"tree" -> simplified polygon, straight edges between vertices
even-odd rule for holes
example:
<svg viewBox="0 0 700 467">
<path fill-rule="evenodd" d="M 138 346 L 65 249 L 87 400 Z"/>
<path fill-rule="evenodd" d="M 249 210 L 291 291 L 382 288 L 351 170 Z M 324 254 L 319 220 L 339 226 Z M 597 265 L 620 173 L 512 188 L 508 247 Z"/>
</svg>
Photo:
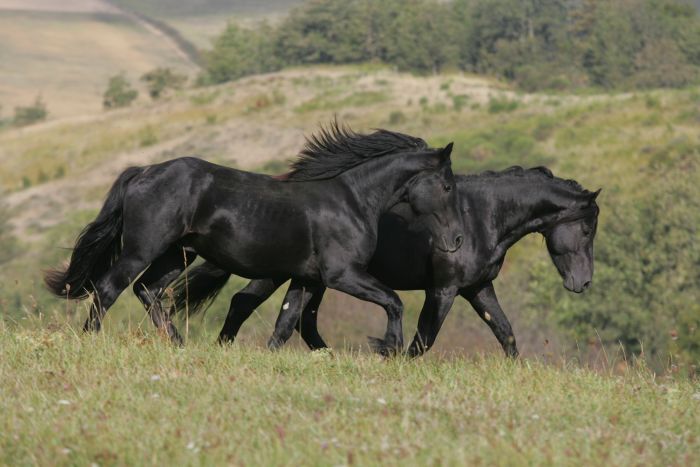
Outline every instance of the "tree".
<svg viewBox="0 0 700 467">
<path fill-rule="evenodd" d="M 213 49 L 204 54 L 205 72 L 200 78 L 200 82 L 216 84 L 233 80 L 248 75 L 273 71 L 279 69 L 281 63 L 275 55 L 273 47 L 273 30 L 268 24 L 263 24 L 255 31 L 242 28 L 231 22 L 227 26 L 223 33 L 214 40 Z"/>
<path fill-rule="evenodd" d="M 138 96 L 138 91 L 134 89 L 123 73 L 110 78 L 107 88 L 103 96 L 103 107 L 106 109 L 120 108 L 129 106 Z"/>
<path fill-rule="evenodd" d="M 276 40 L 276 53 L 288 63 L 293 64 L 316 63 L 348 63 L 364 61 L 372 58 L 368 46 L 372 45 L 368 40 L 368 23 L 371 27 L 367 13 L 372 2 L 337 0 L 311 0 L 293 11 L 290 15 L 279 27 Z"/>
<path fill-rule="evenodd" d="M 169 90 L 178 90 L 183 87 L 187 80 L 187 76 L 176 72 L 169 68 L 159 67 L 142 75 L 141 81 L 145 83 L 148 89 L 149 94 L 152 99 L 158 99 Z"/>
<path fill-rule="evenodd" d="M 458 28 L 451 15 L 451 6 L 434 1 L 414 0 L 407 2 L 402 2 L 402 7 L 397 9 L 396 19 L 384 26 L 390 30 L 386 40 L 386 61 L 396 65 L 401 69 L 422 72 L 436 73 L 450 66 L 456 67 L 459 62 L 459 49 L 457 42 Z"/>
</svg>

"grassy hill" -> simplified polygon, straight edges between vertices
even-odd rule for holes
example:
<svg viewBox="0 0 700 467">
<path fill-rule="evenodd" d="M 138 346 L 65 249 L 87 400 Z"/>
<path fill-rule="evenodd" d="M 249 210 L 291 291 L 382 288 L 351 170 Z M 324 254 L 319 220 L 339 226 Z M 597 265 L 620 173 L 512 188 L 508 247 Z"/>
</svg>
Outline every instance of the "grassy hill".
<svg viewBox="0 0 700 467">
<path fill-rule="evenodd" d="M 10 117 L 14 107 L 30 104 L 40 94 L 48 107 L 50 118 L 97 113 L 101 109 L 102 97 L 108 78 L 123 71 L 131 80 L 137 80 L 143 73 L 159 66 L 169 66 L 192 75 L 196 68 L 177 48 L 172 42 L 152 28 L 127 16 L 102 0 L 77 0 L 57 3 L 44 0 L 21 2 L 13 0 L 0 0 L 0 27 L 3 43 L 0 53 L 0 93 L 1 117 Z"/>
<path fill-rule="evenodd" d="M 455 140 L 454 169 L 458 172 L 547 164 L 559 176 L 576 179 L 589 189 L 603 188 L 598 245 L 611 241 L 606 236 L 615 226 L 633 221 L 620 219 L 616 207 L 644 201 L 659 175 L 682 163 L 686 174 L 695 169 L 700 148 L 700 131 L 697 126 L 700 94 L 695 90 L 589 95 L 522 94 L 487 79 L 461 75 L 417 77 L 374 67 L 316 67 L 252 77 L 221 86 L 184 91 L 169 100 L 73 121 L 51 122 L 24 129 L 0 131 L 0 185 L 6 192 L 5 198 L 20 245 L 14 258 L 0 270 L 0 306 L 7 320 L 20 324 L 28 317 L 42 316 L 45 324 L 69 310 L 69 323 L 81 321 L 85 307 L 55 300 L 42 290 L 40 271 L 63 260 L 77 233 L 94 215 L 112 179 L 126 166 L 152 163 L 179 156 L 195 154 L 210 160 L 246 169 L 280 172 L 320 122 L 327 122 L 335 116 L 359 130 L 388 127 L 422 136 L 436 145 Z M 550 307 L 558 298 L 548 295 L 562 287 L 540 239 L 532 236 L 512 250 L 496 286 L 503 305 L 513 323 L 524 355 L 560 355 L 577 344 L 561 335 Z M 385 317 L 382 311 L 339 294 L 330 294 L 321 312 L 321 329 L 335 346 L 363 346 L 366 336 L 381 333 Z M 462 300 L 457 302 L 439 339 L 437 351 L 500 351 L 491 335 Z M 281 296 L 263 305 L 244 332 L 244 341 L 260 343 L 269 334 Z M 118 330 L 134 319 L 150 330 L 138 303 L 126 292 L 108 316 L 107 326 Z M 550 304 L 528 313 L 523 306 L 534 287 L 527 275 L 533 264 L 544 264 L 542 275 L 553 283 L 545 290 Z M 222 297 L 205 319 L 191 324 L 192 338 L 219 327 L 229 302 Z M 406 334 L 412 334 L 422 297 L 418 292 L 402 294 L 407 307 Z M 580 342 L 579 355 L 585 359 L 595 347 L 597 329 L 589 328 L 591 343 Z M 603 293 L 605 284 L 595 282 L 589 294 Z M 231 284 L 223 297 L 237 289 L 243 283 L 241 279 Z M 674 323 L 661 323 L 670 332 Z"/>
<path fill-rule="evenodd" d="M 696 415 L 700 395 L 697 384 L 682 379 L 658 378 L 643 368 L 615 375 L 595 373 L 572 364 L 544 365 L 539 361 L 510 362 L 497 357 L 382 361 L 376 356 L 320 353 L 306 355 L 288 351 L 273 353 L 241 346 L 222 348 L 210 343 L 175 349 L 163 341 L 134 334 L 84 339 L 66 332 L 9 332 L 0 326 L 0 412 L 0 463 L 46 465 L 106 464 L 245 465 L 698 465 L 700 421 Z"/>
</svg>

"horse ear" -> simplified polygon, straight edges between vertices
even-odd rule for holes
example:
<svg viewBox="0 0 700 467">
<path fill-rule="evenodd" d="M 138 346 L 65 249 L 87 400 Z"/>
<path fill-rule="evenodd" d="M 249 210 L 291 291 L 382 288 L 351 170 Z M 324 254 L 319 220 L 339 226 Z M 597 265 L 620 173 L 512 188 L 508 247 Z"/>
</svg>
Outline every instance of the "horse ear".
<svg viewBox="0 0 700 467">
<path fill-rule="evenodd" d="M 592 202 L 595 201 L 602 190 L 602 188 L 599 189 L 591 194 L 589 200 L 590 201 Z"/>
<path fill-rule="evenodd" d="M 449 160 L 451 155 L 454 143 L 452 142 L 451 142 L 443 148 L 440 153 L 440 157 L 442 161 L 446 161 Z"/>
</svg>

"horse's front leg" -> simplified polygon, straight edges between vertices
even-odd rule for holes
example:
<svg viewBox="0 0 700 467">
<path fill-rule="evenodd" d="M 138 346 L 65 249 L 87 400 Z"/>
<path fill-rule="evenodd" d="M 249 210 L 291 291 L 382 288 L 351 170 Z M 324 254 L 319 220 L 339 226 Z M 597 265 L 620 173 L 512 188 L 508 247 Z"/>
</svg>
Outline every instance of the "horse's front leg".
<svg viewBox="0 0 700 467">
<path fill-rule="evenodd" d="M 426 295 L 425 301 L 420 314 L 416 334 L 408 350 L 408 355 L 412 357 L 417 357 L 423 355 L 434 343 L 444 321 L 453 303 L 458 291 L 456 286 L 447 288 L 431 289 L 425 291 Z"/>
<path fill-rule="evenodd" d="M 268 348 L 274 350 L 280 348 L 291 336 L 302 314 L 302 310 L 306 307 L 312 295 L 314 288 L 307 288 L 296 280 L 292 280 L 285 297 L 275 325 L 275 329 L 268 342 Z"/>
<path fill-rule="evenodd" d="M 499 304 L 492 282 L 488 282 L 484 286 L 472 291 L 461 290 L 460 293 L 464 298 L 468 300 L 478 314 L 486 323 L 491 329 L 501 345 L 506 355 L 514 358 L 519 355 L 514 335 L 509 321 Z"/>
<path fill-rule="evenodd" d="M 393 355 L 403 350 L 403 332 L 402 325 L 403 305 L 397 294 L 391 289 L 363 270 L 357 267 L 350 266 L 340 271 L 325 274 L 326 286 L 348 294 L 365 301 L 374 303 L 384 308 L 387 315 L 387 328 L 383 339 L 370 337 L 369 342 L 373 349 L 384 356 Z"/>
</svg>

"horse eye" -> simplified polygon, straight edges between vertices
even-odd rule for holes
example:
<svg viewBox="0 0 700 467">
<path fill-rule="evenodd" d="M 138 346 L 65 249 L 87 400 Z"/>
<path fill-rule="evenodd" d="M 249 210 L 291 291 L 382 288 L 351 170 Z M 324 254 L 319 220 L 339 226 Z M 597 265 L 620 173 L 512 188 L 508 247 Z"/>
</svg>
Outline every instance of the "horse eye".
<svg viewBox="0 0 700 467">
<path fill-rule="evenodd" d="M 448 192 L 449 193 L 452 189 L 451 185 L 445 184 L 444 187 L 445 192 Z"/>
</svg>

